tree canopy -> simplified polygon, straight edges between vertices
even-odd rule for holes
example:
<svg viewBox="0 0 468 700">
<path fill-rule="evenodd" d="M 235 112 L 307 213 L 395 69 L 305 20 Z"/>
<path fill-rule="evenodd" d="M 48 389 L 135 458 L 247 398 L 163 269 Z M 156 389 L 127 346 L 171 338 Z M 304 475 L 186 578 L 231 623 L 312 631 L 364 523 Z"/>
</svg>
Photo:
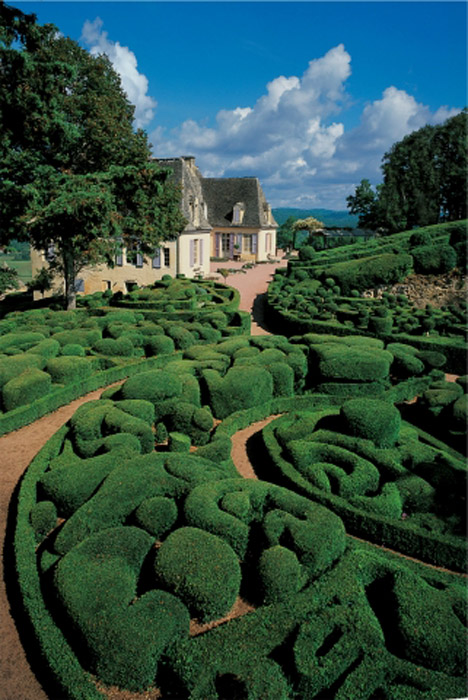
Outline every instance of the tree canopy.
<svg viewBox="0 0 468 700">
<path fill-rule="evenodd" d="M 453 221 L 467 218 L 466 199 L 468 113 L 466 109 L 439 126 L 426 126 L 410 134 L 395 144 L 384 156 L 382 161 L 383 183 L 373 190 L 368 179 L 362 180 L 352 196 L 347 198 L 350 213 L 359 214 L 359 225 L 368 228 L 380 228 L 392 232 L 448 221 Z"/>
<path fill-rule="evenodd" d="M 113 265 L 115 255 L 123 245 L 136 248 L 144 254 L 151 254 L 159 241 L 177 237 L 185 224 L 179 208 L 180 192 L 171 179 L 169 170 L 160 168 L 150 160 L 150 147 L 145 132 L 133 129 L 133 108 L 124 92 L 119 79 L 106 55 L 92 56 L 72 40 L 61 35 L 54 25 L 39 25 L 34 15 L 27 15 L 14 8 L 0 4 L 0 62 L 2 75 L 0 90 L 0 243 L 6 243 L 12 239 L 27 240 L 37 249 L 54 248 L 53 268 L 64 276 L 68 307 L 73 307 L 75 299 L 75 276 L 83 267 L 101 262 Z"/>
</svg>

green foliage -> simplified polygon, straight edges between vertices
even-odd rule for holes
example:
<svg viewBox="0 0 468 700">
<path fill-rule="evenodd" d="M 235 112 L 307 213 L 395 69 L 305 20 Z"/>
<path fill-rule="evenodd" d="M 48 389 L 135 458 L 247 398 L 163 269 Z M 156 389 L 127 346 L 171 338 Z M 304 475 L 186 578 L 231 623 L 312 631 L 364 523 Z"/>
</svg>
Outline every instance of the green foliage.
<svg viewBox="0 0 468 700">
<path fill-rule="evenodd" d="M 92 374 L 95 364 L 92 358 L 73 356 L 62 356 L 49 359 L 47 363 L 46 370 L 50 375 L 54 383 L 65 384 L 75 381 L 79 381 L 88 378 Z"/>
<path fill-rule="evenodd" d="M 49 392 L 51 385 L 51 375 L 36 368 L 31 368 L 26 370 L 16 377 L 10 380 L 3 386 L 2 393 L 2 401 L 6 411 L 10 411 L 43 397 Z"/>
<path fill-rule="evenodd" d="M 62 347 L 61 352 L 62 356 L 72 356 L 85 357 L 85 348 L 79 344 L 69 343 Z M 51 340 L 47 342 L 55 342 Z"/>
<path fill-rule="evenodd" d="M 241 571 L 237 557 L 229 545 L 217 536 L 203 530 L 191 527 L 183 527 L 170 534 L 159 549 L 155 564 L 155 570 L 158 582 L 183 601 L 195 615 L 203 621 L 213 620 L 227 614 L 233 605 L 239 592 L 241 579 Z"/>
<path fill-rule="evenodd" d="M 19 288 L 18 272 L 13 268 L 9 267 L 5 264 L 2 266 L 0 266 L 0 294 L 4 294 L 10 290 L 15 290 Z"/>
<path fill-rule="evenodd" d="M 178 515 L 178 510 L 174 499 L 160 496 L 145 499 L 135 511 L 135 520 L 137 525 L 148 532 L 152 536 L 159 541 L 172 527 L 176 523 Z"/>
<path fill-rule="evenodd" d="M 147 357 L 158 355 L 165 355 L 172 354 L 175 350 L 174 340 L 170 337 L 165 335 L 161 335 L 151 335 L 145 339 L 144 344 L 145 353 Z"/>
<path fill-rule="evenodd" d="M 341 409 L 341 414 L 344 420 L 345 429 L 348 434 L 373 441 L 379 447 L 392 447 L 398 438 L 401 424 L 401 415 L 396 407 L 383 401 L 370 399 L 355 399 L 344 403 Z"/>
<path fill-rule="evenodd" d="M 359 222 L 361 226 L 382 227 L 390 233 L 445 221 L 456 221 L 466 217 L 466 176 L 467 162 L 466 147 L 467 109 L 438 126 L 426 126 L 406 136 L 398 142 L 385 154 L 382 162 L 383 184 L 378 186 L 376 192 L 372 190 L 368 180 L 362 180 L 354 195 L 347 198 L 349 211 L 360 216 Z"/>
<path fill-rule="evenodd" d="M 260 557 L 259 564 L 259 574 L 264 595 L 264 600 L 266 604 L 282 601 L 286 601 L 300 590 L 307 581 L 308 577 L 300 563 L 295 553 L 289 549 L 280 545 L 276 545 L 263 551 Z"/>
<path fill-rule="evenodd" d="M 58 598 L 66 614 L 75 627 L 89 656 L 91 669 L 107 685 L 116 685 L 136 691 L 147 687 L 154 679 L 159 658 L 167 646 L 188 633 L 189 618 L 186 608 L 174 596 L 159 590 L 152 590 L 134 601 L 138 577 L 144 559 L 150 550 L 153 541 L 149 534 L 131 526 L 106 530 L 91 537 L 75 548 L 59 562 L 55 576 L 55 585 Z M 134 653 L 136 647 L 139 654 Z"/>
<path fill-rule="evenodd" d="M 336 279 L 344 294 L 348 294 L 353 289 L 364 290 L 381 285 L 392 284 L 403 280 L 412 268 L 412 257 L 404 253 L 383 253 L 380 255 L 370 256 L 344 262 L 337 262 L 329 267 L 326 273 Z"/>
<path fill-rule="evenodd" d="M 37 542 L 39 542 L 57 525 L 57 512 L 55 504 L 51 501 L 40 501 L 32 508 L 30 516 L 32 528 L 33 528 L 35 536 Z"/>
<path fill-rule="evenodd" d="M 435 245 L 433 244 L 418 246 L 410 250 L 413 258 L 414 271 L 419 274 L 440 274 L 451 271 L 457 264 L 457 255 L 454 249 L 450 245 L 441 243 Z"/>
<path fill-rule="evenodd" d="M 150 153 L 146 135 L 140 130 L 133 131 L 133 109 L 108 58 L 104 55 L 93 56 L 51 25 L 40 26 L 33 15 L 28 16 L 13 8 L 4 8 L 2 12 L 2 24 L 5 28 L 0 54 L 7 89 L 0 91 L 0 103 L 3 116 L 2 138 L 0 142 L 2 168 L 1 227 L 4 237 L 30 240 L 37 249 L 46 249 L 54 243 L 54 257 L 50 263 L 51 268 L 64 275 L 68 308 L 75 306 L 75 276 L 84 265 L 112 261 L 123 239 L 131 245 L 137 238 L 141 252 L 150 254 L 159 240 L 168 240 L 183 229 L 185 222 L 179 210 L 179 194 L 168 173 L 149 161 Z"/>
<path fill-rule="evenodd" d="M 156 405 L 158 402 L 168 398 L 172 398 L 180 395 L 182 391 L 182 382 L 180 378 L 173 374 L 160 370 L 153 370 L 149 372 L 144 372 L 127 380 L 120 391 L 124 399 L 143 399 L 151 402 Z"/>
<path fill-rule="evenodd" d="M 271 400 L 273 393 L 273 380 L 271 375 L 267 370 L 260 367 L 240 366 L 242 367 L 231 367 L 223 378 L 215 370 L 206 370 L 202 372 L 202 378 L 205 383 L 213 413 L 218 418 L 224 418 L 235 411 L 261 404 Z"/>
<path fill-rule="evenodd" d="M 0 387 L 3 386 L 12 379 L 13 379 L 28 369 L 36 368 L 41 369 L 45 364 L 43 360 L 39 355 L 26 353 L 25 354 L 0 358 Z"/>
<path fill-rule="evenodd" d="M 94 345 L 94 349 L 100 354 L 112 356 L 132 356 L 135 349 L 133 343 L 127 338 L 122 337 L 117 339 L 109 338 L 104 338 L 97 341 Z"/>
<path fill-rule="evenodd" d="M 168 443 L 169 451 L 172 452 L 187 453 L 190 451 L 191 441 L 189 436 L 183 433 L 171 431 L 168 436 Z"/>
</svg>

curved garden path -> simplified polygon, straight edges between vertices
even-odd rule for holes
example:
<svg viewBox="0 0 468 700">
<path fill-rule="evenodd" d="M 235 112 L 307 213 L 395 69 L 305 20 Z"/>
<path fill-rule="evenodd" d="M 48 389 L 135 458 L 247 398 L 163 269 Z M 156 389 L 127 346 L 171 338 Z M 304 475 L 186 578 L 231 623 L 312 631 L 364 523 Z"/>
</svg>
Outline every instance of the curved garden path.
<svg viewBox="0 0 468 700">
<path fill-rule="evenodd" d="M 73 414 L 81 404 L 98 398 L 107 387 L 103 387 L 80 398 L 31 424 L 0 438 L 0 539 L 2 547 L 0 589 L 0 700 L 47 700 L 47 696 L 32 670 L 31 665 L 40 678 L 40 659 L 28 655 L 20 640 L 17 624 L 21 626 L 17 596 L 13 572 L 11 544 L 15 515 L 15 495 L 22 475 L 36 454 L 45 443 Z"/>
<path fill-rule="evenodd" d="M 270 333 L 264 321 L 264 306 L 267 289 L 277 268 L 287 267 L 287 260 L 279 259 L 274 262 L 261 263 L 248 270 L 241 272 L 243 263 L 231 261 L 225 262 L 211 262 L 211 270 L 213 274 L 219 269 L 231 269 L 240 271 L 231 274 L 225 279 L 226 284 L 237 289 L 240 293 L 240 310 L 251 312 L 252 318 L 251 335 L 264 335 Z M 281 250 L 278 257 L 282 257 Z"/>
<path fill-rule="evenodd" d="M 15 515 L 15 495 L 20 479 L 31 461 L 45 443 L 73 414 L 82 403 L 99 398 L 106 386 L 80 398 L 31 424 L 0 438 L 0 540 L 2 553 L 0 567 L 0 700 L 47 700 L 47 696 L 38 679 L 41 675 L 41 661 L 22 645 L 17 625 L 21 627 L 19 608 L 12 567 L 11 539 Z M 253 317 L 252 334 L 256 335 L 269 333 L 263 323 L 263 300 L 269 283 L 277 267 L 288 265 L 285 260 L 257 265 L 245 273 L 230 274 L 225 283 L 238 289 L 241 296 L 240 310 L 250 311 Z M 242 263 L 231 262 L 227 263 L 212 263 L 212 270 L 222 267 L 241 269 Z M 60 697 L 48 700 L 63 700 Z"/>
<path fill-rule="evenodd" d="M 88 401 L 97 399 L 107 387 L 103 387 L 80 398 L 31 424 L 0 438 L 0 541 L 2 549 L 0 568 L 0 700 L 63 700 L 63 698 L 47 696 L 40 683 L 42 661 L 22 646 L 17 625 L 21 626 L 17 596 L 11 562 L 11 542 L 15 513 L 15 495 L 20 479 L 31 461 L 45 443 L 73 414 L 80 405 Z M 270 334 L 264 322 L 264 300 L 268 286 L 277 267 L 286 267 L 288 261 L 282 260 L 277 262 L 257 265 L 245 273 L 239 272 L 228 276 L 225 283 L 239 290 L 241 296 L 240 309 L 250 312 L 252 316 L 252 335 Z M 248 440 L 276 416 L 272 416 L 240 431 L 233 438 L 233 460 L 240 474 L 246 478 L 256 478 L 248 452 Z M 225 263 L 212 263 L 212 272 L 223 267 L 241 269 L 242 263 L 229 262 Z M 233 615 L 245 614 L 248 610 L 241 607 Z"/>
</svg>

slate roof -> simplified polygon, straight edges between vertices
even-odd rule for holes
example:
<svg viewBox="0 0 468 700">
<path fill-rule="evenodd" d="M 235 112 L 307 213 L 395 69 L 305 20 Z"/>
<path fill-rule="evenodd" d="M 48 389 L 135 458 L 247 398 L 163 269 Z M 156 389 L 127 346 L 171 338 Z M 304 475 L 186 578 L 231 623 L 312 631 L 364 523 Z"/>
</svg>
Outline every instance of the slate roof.
<svg viewBox="0 0 468 700">
<path fill-rule="evenodd" d="M 258 179 L 253 177 L 243 178 L 203 178 L 202 185 L 204 197 L 208 207 L 208 217 L 212 226 L 230 226 L 261 228 L 275 228 L 277 224 L 272 217 L 269 221 L 268 214 L 269 208 Z M 233 208 L 236 203 L 243 203 L 245 212 L 242 223 L 238 224 L 233 223 Z"/>
<path fill-rule="evenodd" d="M 199 226 L 206 228 L 217 227 L 255 228 L 276 228 L 277 224 L 271 214 L 271 210 L 266 200 L 258 179 L 254 177 L 228 178 L 204 178 L 195 164 L 194 156 L 184 156 L 172 158 L 153 159 L 162 166 L 172 168 L 174 180 L 182 185 L 182 198 L 181 207 L 183 215 L 188 219 L 189 223 L 185 230 L 192 229 L 189 201 L 191 196 L 196 196 L 199 202 L 205 200 L 207 207 L 207 219 L 202 214 Z M 233 223 L 233 209 L 236 204 L 241 204 L 244 214 L 241 223 Z"/>
</svg>

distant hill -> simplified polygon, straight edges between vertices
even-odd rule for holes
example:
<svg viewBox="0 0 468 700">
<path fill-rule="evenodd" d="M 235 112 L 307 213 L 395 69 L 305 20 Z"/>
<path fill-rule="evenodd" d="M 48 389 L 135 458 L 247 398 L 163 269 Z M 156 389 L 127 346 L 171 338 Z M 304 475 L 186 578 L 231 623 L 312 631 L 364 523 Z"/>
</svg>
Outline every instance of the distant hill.
<svg viewBox="0 0 468 700">
<path fill-rule="evenodd" d="M 346 210 L 342 211 L 338 211 L 323 209 L 310 209 L 310 210 L 294 208 L 275 208 L 271 211 L 279 226 L 286 221 L 288 217 L 292 216 L 298 219 L 303 219 L 312 216 L 322 222 L 328 227 L 350 227 L 354 228 L 358 226 L 358 216 L 349 214 Z"/>
</svg>

